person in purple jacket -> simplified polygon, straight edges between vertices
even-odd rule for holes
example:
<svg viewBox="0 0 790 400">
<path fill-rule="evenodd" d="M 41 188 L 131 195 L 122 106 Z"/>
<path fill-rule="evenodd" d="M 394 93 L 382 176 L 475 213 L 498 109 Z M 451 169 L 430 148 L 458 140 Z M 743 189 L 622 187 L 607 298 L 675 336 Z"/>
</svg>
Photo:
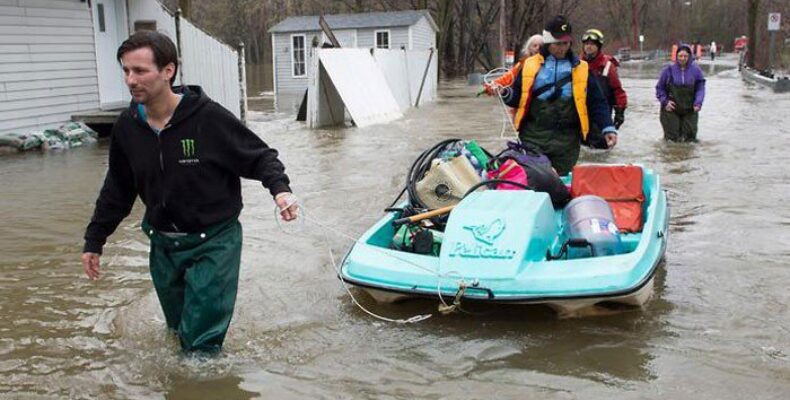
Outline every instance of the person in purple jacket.
<svg viewBox="0 0 790 400">
<path fill-rule="evenodd" d="M 698 116 L 704 100 L 705 90 L 705 79 L 702 71 L 696 64 L 690 47 L 686 44 L 681 44 L 678 49 L 676 62 L 665 67 L 661 73 L 656 88 L 656 96 L 661 105 L 660 120 L 664 133 L 665 140 L 672 141 L 696 141 L 698 120 Z"/>
</svg>

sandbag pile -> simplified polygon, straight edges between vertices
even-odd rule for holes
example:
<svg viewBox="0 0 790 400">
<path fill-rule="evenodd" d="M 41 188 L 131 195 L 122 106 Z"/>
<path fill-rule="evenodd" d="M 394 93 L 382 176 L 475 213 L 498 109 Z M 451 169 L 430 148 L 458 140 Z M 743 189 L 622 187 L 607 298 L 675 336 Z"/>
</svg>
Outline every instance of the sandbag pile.
<svg viewBox="0 0 790 400">
<path fill-rule="evenodd" d="M 0 154 L 14 152 L 33 150 L 41 150 L 43 151 L 72 148 L 94 143 L 97 141 L 98 134 L 88 126 L 81 122 L 69 122 L 56 129 L 50 129 L 21 134 L 19 133 L 12 133 L 0 134 Z"/>
</svg>

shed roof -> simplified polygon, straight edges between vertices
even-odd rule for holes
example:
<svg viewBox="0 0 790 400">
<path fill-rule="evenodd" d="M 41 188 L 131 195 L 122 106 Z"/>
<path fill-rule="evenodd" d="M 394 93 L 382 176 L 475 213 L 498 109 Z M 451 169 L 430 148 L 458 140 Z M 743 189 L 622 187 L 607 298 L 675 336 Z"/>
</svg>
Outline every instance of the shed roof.
<svg viewBox="0 0 790 400">
<path fill-rule="evenodd" d="M 426 17 L 433 30 L 438 32 L 438 27 L 427 10 L 408 10 L 406 11 L 378 12 L 351 14 L 344 14 L 324 15 L 325 20 L 332 29 L 376 28 L 383 27 L 410 26 L 417 23 L 421 18 Z M 269 29 L 269 33 L 301 32 L 321 30 L 319 23 L 319 16 L 296 16 L 287 18 Z"/>
</svg>

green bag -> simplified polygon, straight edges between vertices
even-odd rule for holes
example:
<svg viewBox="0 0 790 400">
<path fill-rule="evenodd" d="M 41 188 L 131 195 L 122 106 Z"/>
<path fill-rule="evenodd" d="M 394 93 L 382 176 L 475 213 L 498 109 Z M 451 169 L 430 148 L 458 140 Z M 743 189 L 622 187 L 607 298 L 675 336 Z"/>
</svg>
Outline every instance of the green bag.
<svg viewBox="0 0 790 400">
<path fill-rule="evenodd" d="M 475 140 L 471 140 L 466 142 L 465 146 L 468 151 L 476 158 L 477 158 L 480 164 L 484 166 L 488 164 L 489 158 L 483 149 L 479 146 Z"/>
</svg>

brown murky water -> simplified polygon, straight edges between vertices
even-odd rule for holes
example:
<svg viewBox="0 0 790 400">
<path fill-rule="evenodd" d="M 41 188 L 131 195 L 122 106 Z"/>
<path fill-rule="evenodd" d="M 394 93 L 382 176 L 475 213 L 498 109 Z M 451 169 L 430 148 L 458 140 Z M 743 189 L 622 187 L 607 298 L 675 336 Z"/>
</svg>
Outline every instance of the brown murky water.
<svg viewBox="0 0 790 400">
<path fill-rule="evenodd" d="M 393 325 L 370 318 L 351 303 L 332 270 L 328 247 L 339 257 L 350 244 L 344 236 L 333 232 L 325 239 L 323 227 L 310 221 L 294 235 L 284 234 L 273 220 L 273 202 L 256 182 L 245 182 L 243 220 L 245 239 L 238 303 L 223 357 L 206 361 L 182 357 L 174 339 L 167 334 L 147 270 L 147 243 L 139 228 L 142 208 L 138 206 L 110 239 L 103 258 L 106 274 L 97 283 L 84 279 L 79 262 L 82 235 L 106 167 L 107 144 L 57 153 L 0 157 L 0 210 L 0 398 L 206 398 L 229 399 L 268 398 L 474 399 L 487 398 L 689 398 L 702 399 L 787 398 L 790 388 L 790 249 L 790 175 L 786 156 L 790 141 L 790 95 L 777 95 L 742 82 L 735 71 L 713 70 L 700 123 L 700 144 L 664 144 L 653 93 L 657 67 L 633 65 L 622 69 L 631 103 L 617 149 L 609 153 L 583 153 L 586 161 L 641 162 L 658 170 L 668 191 L 672 210 L 671 235 L 665 264 L 658 274 L 656 296 L 643 310 L 595 318 L 560 320 L 540 306 L 489 309 L 485 315 L 439 315 L 414 325 Z M 281 152 L 296 190 L 310 212 L 322 224 L 354 236 L 367 229 L 402 187 L 408 166 L 423 149 L 448 137 L 476 138 L 496 150 L 502 119 L 492 98 L 474 98 L 472 88 L 453 82 L 443 84 L 438 102 L 410 111 L 406 118 L 385 126 L 311 131 L 293 120 L 289 105 L 275 111 L 273 100 L 262 97 L 251 117 L 251 127 Z M 394 318 L 436 312 L 436 303 L 426 301 L 379 307 L 360 295 L 367 307 Z"/>
</svg>

